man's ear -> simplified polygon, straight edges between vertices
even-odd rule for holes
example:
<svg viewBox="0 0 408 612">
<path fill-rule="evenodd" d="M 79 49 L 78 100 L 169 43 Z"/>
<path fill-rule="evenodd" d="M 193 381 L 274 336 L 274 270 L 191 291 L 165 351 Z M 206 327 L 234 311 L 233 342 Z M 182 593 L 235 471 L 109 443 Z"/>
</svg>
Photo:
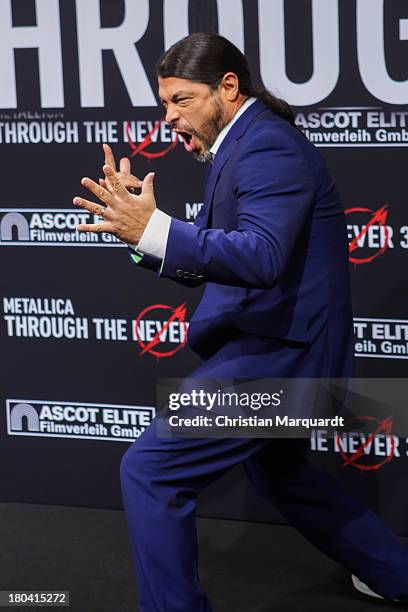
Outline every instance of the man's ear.
<svg viewBox="0 0 408 612">
<path fill-rule="evenodd" d="M 232 72 L 228 72 L 224 74 L 224 75 L 220 85 L 222 91 L 222 95 L 230 102 L 234 102 L 238 98 L 239 94 L 239 82 L 238 78 L 236 74 Z"/>
</svg>

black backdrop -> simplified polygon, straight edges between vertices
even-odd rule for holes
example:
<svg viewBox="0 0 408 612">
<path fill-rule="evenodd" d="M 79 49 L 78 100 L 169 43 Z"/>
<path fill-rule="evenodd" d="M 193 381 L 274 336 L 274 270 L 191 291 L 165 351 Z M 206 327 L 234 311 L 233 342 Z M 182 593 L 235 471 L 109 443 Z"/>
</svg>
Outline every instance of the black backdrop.
<svg viewBox="0 0 408 612">
<path fill-rule="evenodd" d="M 187 290 L 133 266 L 123 245 L 100 235 L 97 242 L 81 242 L 74 229 L 80 210 L 72 208 L 72 196 L 85 193 L 80 186 L 81 176 L 100 177 L 102 160 L 101 142 L 109 141 L 118 156 L 132 156 L 133 170 L 139 177 L 154 169 L 158 206 L 180 219 L 192 221 L 203 199 L 204 166 L 189 158 L 181 144 L 173 144 L 157 101 L 154 67 L 158 55 L 178 38 L 193 31 L 219 31 L 245 51 L 255 76 L 293 105 L 299 125 L 322 151 L 336 180 L 347 211 L 356 336 L 357 374 L 369 377 L 405 377 L 408 354 L 407 288 L 405 270 L 408 241 L 406 206 L 406 148 L 408 141 L 408 4 L 402 0 L 124 0 L 3 0 L 0 4 L 0 136 L 1 158 L 0 249 L 2 267 L 0 483 L 0 499 L 116 508 L 121 506 L 118 473 L 120 457 L 152 416 L 158 377 L 180 377 L 192 371 L 198 360 L 185 344 L 188 322 L 200 297 L 200 290 Z M 401 533 L 408 533 L 406 479 L 408 440 L 400 439 L 397 454 L 386 456 L 383 433 L 365 452 L 362 460 L 348 463 L 320 431 L 312 441 L 312 460 L 328 468 L 371 505 Z M 206 515 L 278 521 L 275 511 L 255 496 L 238 468 L 203 494 L 199 511 Z"/>
</svg>

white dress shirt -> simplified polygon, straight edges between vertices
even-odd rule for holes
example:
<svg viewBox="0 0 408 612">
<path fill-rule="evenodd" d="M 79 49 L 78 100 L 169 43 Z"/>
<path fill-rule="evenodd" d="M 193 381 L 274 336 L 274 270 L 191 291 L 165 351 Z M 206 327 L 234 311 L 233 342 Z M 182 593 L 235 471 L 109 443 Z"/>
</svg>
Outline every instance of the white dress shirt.
<svg viewBox="0 0 408 612">
<path fill-rule="evenodd" d="M 165 255 L 170 226 L 172 218 L 171 216 L 156 208 L 151 217 L 137 245 L 127 245 L 136 251 L 156 257 L 163 260 Z M 244 112 L 256 101 L 256 97 L 250 97 L 244 103 L 227 125 L 220 132 L 210 150 L 213 159 L 227 134 L 233 125 Z"/>
</svg>

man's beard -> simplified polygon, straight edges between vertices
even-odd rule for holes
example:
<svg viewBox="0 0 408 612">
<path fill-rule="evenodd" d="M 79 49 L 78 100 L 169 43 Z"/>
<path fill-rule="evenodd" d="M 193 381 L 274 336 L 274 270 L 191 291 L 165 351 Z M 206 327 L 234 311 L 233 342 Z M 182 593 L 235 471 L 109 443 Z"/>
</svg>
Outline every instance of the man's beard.
<svg viewBox="0 0 408 612">
<path fill-rule="evenodd" d="M 215 94 L 213 100 L 214 114 L 203 127 L 201 132 L 197 132 L 191 128 L 190 131 L 192 135 L 199 139 L 204 146 L 203 150 L 199 152 L 193 152 L 193 157 L 200 162 L 206 162 L 212 160 L 212 156 L 210 149 L 216 140 L 219 134 L 226 124 L 224 107 Z"/>
</svg>

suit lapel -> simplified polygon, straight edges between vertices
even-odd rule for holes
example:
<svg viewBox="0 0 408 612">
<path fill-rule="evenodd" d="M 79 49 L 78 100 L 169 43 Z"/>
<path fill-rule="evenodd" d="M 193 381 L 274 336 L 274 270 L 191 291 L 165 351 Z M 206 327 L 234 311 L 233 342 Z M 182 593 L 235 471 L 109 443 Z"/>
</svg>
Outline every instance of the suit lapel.
<svg viewBox="0 0 408 612">
<path fill-rule="evenodd" d="M 206 184 L 205 195 L 203 226 L 207 228 L 212 207 L 214 192 L 223 167 L 231 154 L 237 141 L 245 132 L 255 117 L 268 108 L 266 104 L 260 100 L 258 100 L 250 106 L 233 125 L 222 142 L 219 149 L 214 157 L 214 161 L 208 172 Z"/>
<path fill-rule="evenodd" d="M 212 206 L 212 202 L 215 189 L 217 183 L 222 169 L 228 158 L 230 153 L 230 148 L 221 150 L 221 146 L 220 149 L 215 156 L 214 161 L 210 168 L 207 178 L 205 193 L 205 211 L 204 226 L 208 226 Z"/>
</svg>

